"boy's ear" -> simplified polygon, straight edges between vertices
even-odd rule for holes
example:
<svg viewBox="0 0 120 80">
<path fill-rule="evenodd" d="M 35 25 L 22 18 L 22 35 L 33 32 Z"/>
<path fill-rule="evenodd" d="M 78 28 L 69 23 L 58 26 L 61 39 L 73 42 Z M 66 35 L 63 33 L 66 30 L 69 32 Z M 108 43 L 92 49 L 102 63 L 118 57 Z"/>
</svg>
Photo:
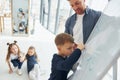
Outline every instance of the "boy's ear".
<svg viewBox="0 0 120 80">
<path fill-rule="evenodd" d="M 58 47 L 57 49 L 60 51 L 61 49 Z"/>
<path fill-rule="evenodd" d="M 57 48 L 60 52 L 61 48 L 60 45 L 59 47 L 58 45 Z"/>
</svg>

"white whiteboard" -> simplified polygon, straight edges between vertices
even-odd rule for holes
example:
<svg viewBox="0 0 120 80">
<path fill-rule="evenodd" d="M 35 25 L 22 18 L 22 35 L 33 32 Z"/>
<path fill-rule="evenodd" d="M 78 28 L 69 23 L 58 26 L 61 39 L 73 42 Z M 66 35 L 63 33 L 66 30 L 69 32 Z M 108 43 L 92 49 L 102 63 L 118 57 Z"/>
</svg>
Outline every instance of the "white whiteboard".
<svg viewBox="0 0 120 80">
<path fill-rule="evenodd" d="M 80 66 L 79 64 L 80 69 L 76 70 L 74 74 L 69 80 L 101 80 L 107 72 L 114 62 L 120 55 L 120 5 L 120 0 L 111 0 L 105 9 L 99 20 L 90 36 L 85 46 L 86 46 L 86 48 L 83 53 L 80 59 Z"/>
</svg>

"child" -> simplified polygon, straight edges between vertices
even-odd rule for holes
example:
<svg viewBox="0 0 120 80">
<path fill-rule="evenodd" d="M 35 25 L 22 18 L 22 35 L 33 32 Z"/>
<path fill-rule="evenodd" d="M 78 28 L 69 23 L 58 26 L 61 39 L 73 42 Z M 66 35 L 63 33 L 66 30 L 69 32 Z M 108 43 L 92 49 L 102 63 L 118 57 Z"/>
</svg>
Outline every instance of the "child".
<svg viewBox="0 0 120 80">
<path fill-rule="evenodd" d="M 28 51 L 24 60 L 27 60 L 27 67 L 29 78 L 31 80 L 39 80 L 40 74 L 40 67 L 38 63 L 38 60 L 36 52 L 34 47 L 32 46 L 30 47 L 29 47 Z"/>
<path fill-rule="evenodd" d="M 24 31 L 24 26 L 21 22 L 19 25 L 19 31 L 22 32 Z"/>
<path fill-rule="evenodd" d="M 64 33 L 60 33 L 62 34 L 57 35 L 55 39 L 55 43 L 57 47 L 58 51 L 58 54 L 54 54 L 52 61 L 52 65 L 51 72 L 49 80 L 67 80 L 67 76 L 70 70 L 75 63 L 79 58 L 81 54 L 81 50 L 85 49 L 84 48 L 84 45 L 80 44 L 76 46 L 78 47 L 74 50 L 73 48 L 74 44 L 74 40 L 72 36 L 71 35 Z"/>
<path fill-rule="evenodd" d="M 10 44 L 11 43 L 8 43 L 6 44 L 10 47 L 8 47 L 8 52 L 6 58 L 7 63 L 9 67 L 9 71 L 10 75 L 13 71 L 14 70 L 15 72 L 16 70 L 18 75 L 22 75 L 21 69 L 23 62 L 20 61 L 22 56 L 24 55 L 20 52 L 20 49 L 18 45 L 17 44 L 16 45 L 17 41 L 13 41 L 15 42 Z M 13 64 L 14 68 L 13 70 L 10 63 L 11 62 Z"/>
</svg>

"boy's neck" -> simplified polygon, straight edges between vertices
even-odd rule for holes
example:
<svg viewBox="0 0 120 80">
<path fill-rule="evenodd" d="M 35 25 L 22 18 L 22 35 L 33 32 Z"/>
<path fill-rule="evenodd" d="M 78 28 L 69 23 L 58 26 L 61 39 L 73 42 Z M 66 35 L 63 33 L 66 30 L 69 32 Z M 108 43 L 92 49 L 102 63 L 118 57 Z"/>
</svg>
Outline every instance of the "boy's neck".
<svg viewBox="0 0 120 80">
<path fill-rule="evenodd" d="M 64 58 L 66 57 L 66 56 L 59 52 L 58 51 L 58 55 Z"/>
</svg>

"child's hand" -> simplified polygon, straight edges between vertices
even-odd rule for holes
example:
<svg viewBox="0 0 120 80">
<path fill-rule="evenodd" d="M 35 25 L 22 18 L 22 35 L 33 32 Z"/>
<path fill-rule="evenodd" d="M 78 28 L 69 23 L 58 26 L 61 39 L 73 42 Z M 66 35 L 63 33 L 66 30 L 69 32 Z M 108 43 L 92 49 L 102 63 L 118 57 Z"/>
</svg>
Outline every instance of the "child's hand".
<svg viewBox="0 0 120 80">
<path fill-rule="evenodd" d="M 40 59 L 37 59 L 37 62 L 40 62 Z"/>
<path fill-rule="evenodd" d="M 73 47 L 74 51 L 77 47 L 77 44 L 75 42 Z"/>
<path fill-rule="evenodd" d="M 13 73 L 13 70 L 11 68 L 9 71 L 9 74 Z"/>
<path fill-rule="evenodd" d="M 20 62 L 24 62 L 24 57 L 21 57 L 19 58 Z"/>
<path fill-rule="evenodd" d="M 85 49 L 85 45 L 82 43 L 78 44 L 77 43 L 77 48 L 81 50 Z"/>
</svg>

